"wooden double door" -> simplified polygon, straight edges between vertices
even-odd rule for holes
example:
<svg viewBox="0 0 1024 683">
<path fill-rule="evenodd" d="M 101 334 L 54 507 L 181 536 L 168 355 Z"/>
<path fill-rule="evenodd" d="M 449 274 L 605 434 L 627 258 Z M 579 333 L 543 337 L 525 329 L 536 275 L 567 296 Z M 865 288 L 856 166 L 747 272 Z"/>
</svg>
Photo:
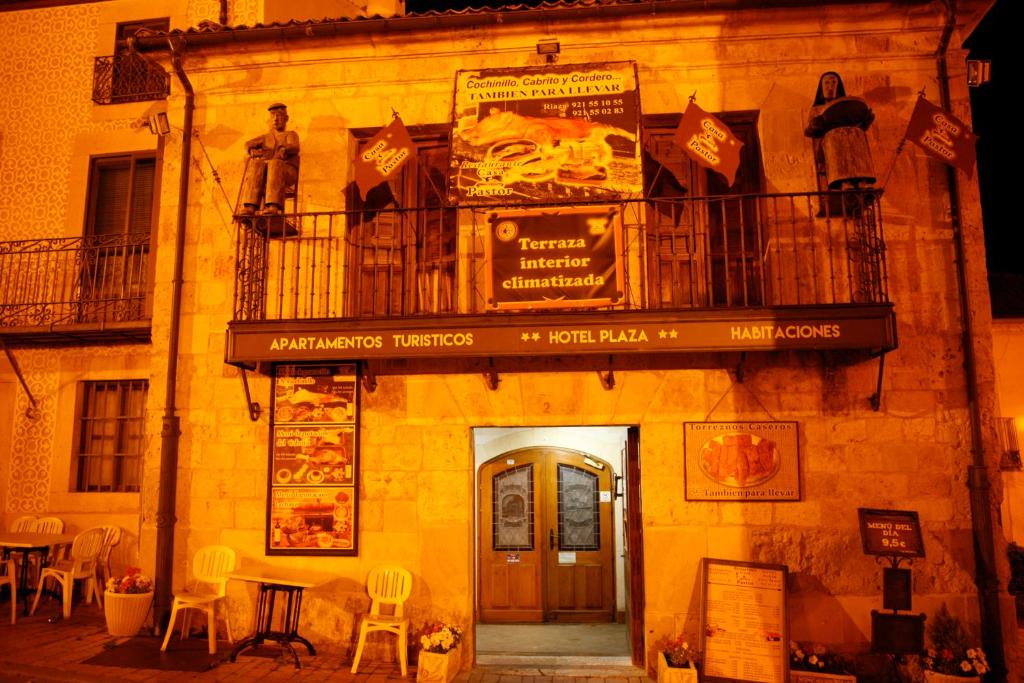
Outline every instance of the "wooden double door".
<svg viewBox="0 0 1024 683">
<path fill-rule="evenodd" d="M 609 464 L 585 453 L 562 448 L 542 447 L 512 451 L 484 464 L 479 471 L 478 557 L 479 605 L 481 623 L 566 622 L 610 622 L 615 620 L 615 597 L 613 531 L 613 472 Z"/>
</svg>

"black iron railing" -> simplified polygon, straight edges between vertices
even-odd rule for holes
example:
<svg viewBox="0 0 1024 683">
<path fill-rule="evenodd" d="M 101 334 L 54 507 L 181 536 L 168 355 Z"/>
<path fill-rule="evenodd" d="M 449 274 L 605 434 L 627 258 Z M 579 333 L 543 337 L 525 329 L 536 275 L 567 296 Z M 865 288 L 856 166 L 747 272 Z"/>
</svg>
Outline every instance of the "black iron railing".
<svg viewBox="0 0 1024 683">
<path fill-rule="evenodd" d="M 149 272 L 149 236 L 142 234 L 25 240 L 0 243 L 0 328 L 55 326 L 83 323 L 129 322 L 148 319 L 147 302 Z"/>
<path fill-rule="evenodd" d="M 98 104 L 111 104 L 166 99 L 169 94 L 170 75 L 158 65 L 133 52 L 126 51 L 112 56 L 95 57 L 92 101 Z"/>
<path fill-rule="evenodd" d="M 624 227 L 619 247 L 624 291 L 611 310 L 763 308 L 777 306 L 868 304 L 888 303 L 884 240 L 878 191 L 803 193 L 626 201 L 618 205 Z M 491 309 L 485 290 L 485 242 L 495 208 L 442 207 L 438 208 L 289 214 L 285 216 L 237 217 L 237 272 L 234 319 L 239 321 L 475 315 Z"/>
</svg>

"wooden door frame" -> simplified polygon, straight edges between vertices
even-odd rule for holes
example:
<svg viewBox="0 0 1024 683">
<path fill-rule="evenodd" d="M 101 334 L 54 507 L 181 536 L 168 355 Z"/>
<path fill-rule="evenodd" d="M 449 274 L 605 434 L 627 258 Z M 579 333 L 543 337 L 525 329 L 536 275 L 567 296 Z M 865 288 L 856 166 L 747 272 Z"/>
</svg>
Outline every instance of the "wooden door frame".
<svg viewBox="0 0 1024 683">
<path fill-rule="evenodd" d="M 646 650 L 645 629 L 645 600 L 643 526 L 640 486 L 640 458 L 639 425 L 626 425 L 627 435 L 627 487 L 623 494 L 627 496 L 626 521 L 628 540 L 624 539 L 631 549 L 629 566 L 624 566 L 625 578 L 629 585 L 630 640 L 633 665 L 645 667 Z M 479 546 L 480 539 L 479 518 L 479 508 L 481 502 L 474 493 L 475 499 L 473 514 L 473 605 L 474 623 L 480 623 Z M 479 489 L 479 470 L 488 460 L 474 467 L 474 492 Z M 597 426 L 623 427 L 623 425 L 576 425 L 582 428 Z M 562 428 L 566 425 L 554 425 Z M 546 427 L 535 427 L 542 430 Z"/>
<path fill-rule="evenodd" d="M 627 440 L 626 502 L 624 507 L 627 535 L 624 541 L 629 549 L 629 565 L 624 567 L 628 584 L 627 598 L 630 604 L 627 611 L 630 616 L 629 625 L 632 662 L 637 666 L 644 667 L 646 654 L 645 633 L 644 554 L 642 512 L 640 490 L 640 433 L 639 426 L 627 426 Z"/>
</svg>

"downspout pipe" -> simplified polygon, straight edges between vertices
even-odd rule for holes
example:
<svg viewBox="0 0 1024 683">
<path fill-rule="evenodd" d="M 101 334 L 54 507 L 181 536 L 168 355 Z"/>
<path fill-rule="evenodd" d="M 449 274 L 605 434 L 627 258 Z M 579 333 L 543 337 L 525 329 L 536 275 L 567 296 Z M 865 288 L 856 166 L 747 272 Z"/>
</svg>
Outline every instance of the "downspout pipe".
<svg viewBox="0 0 1024 683">
<path fill-rule="evenodd" d="M 1007 681 L 1007 674 L 999 597 L 999 582 L 995 559 L 994 529 L 992 520 L 991 489 L 983 448 L 982 411 L 979 394 L 977 361 L 973 345 L 974 339 L 971 303 L 969 298 L 962 216 L 957 169 L 945 164 L 946 180 L 949 194 L 955 253 L 959 306 L 962 323 L 962 341 L 967 391 L 971 420 L 971 463 L 968 469 L 968 482 L 975 557 L 975 581 L 978 591 L 983 646 L 992 670 L 986 677 L 986 681 Z M 947 20 L 936 55 L 938 82 L 941 105 L 946 111 L 952 111 L 947 60 L 947 52 L 956 21 L 957 0 L 944 0 L 947 12 Z"/>
<path fill-rule="evenodd" d="M 177 223 L 174 254 L 169 339 L 166 374 L 166 392 L 161 437 L 161 455 L 157 522 L 154 621 L 158 628 L 166 622 L 170 609 L 173 579 L 174 537 L 176 518 L 176 494 L 180 425 L 180 420 L 176 413 L 176 393 L 185 241 L 194 105 L 194 90 L 182 66 L 183 41 L 169 40 L 172 66 L 185 92 L 184 116 L 178 197 Z"/>
</svg>

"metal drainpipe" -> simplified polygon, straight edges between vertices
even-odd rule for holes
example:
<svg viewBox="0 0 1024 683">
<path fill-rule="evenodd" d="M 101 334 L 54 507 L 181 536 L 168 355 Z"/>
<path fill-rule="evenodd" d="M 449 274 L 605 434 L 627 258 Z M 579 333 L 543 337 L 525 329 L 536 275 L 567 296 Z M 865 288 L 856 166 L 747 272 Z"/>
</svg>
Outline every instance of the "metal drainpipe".
<svg viewBox="0 0 1024 683">
<path fill-rule="evenodd" d="M 228 20 L 228 0 L 220 0 L 219 5 L 219 24 L 222 26 L 227 26 Z"/>
<path fill-rule="evenodd" d="M 959 305 L 962 322 L 962 340 L 968 399 L 970 406 L 972 464 L 967 468 L 976 566 L 975 581 L 978 590 L 983 646 L 992 670 L 986 681 L 1007 681 L 1007 676 L 999 599 L 999 581 L 995 563 L 995 549 L 990 498 L 991 489 L 982 444 L 982 414 L 979 397 L 976 359 L 973 344 L 973 326 L 966 271 L 966 260 L 957 172 L 954 167 L 946 165 L 945 170 L 949 196 L 956 260 Z M 947 20 L 936 56 L 941 106 L 948 111 L 953 111 L 948 81 L 947 52 L 956 20 L 957 6 L 956 0 L 943 0 L 947 10 Z"/>
<path fill-rule="evenodd" d="M 169 346 L 167 359 L 165 409 L 161 435 L 161 452 L 157 528 L 154 621 L 158 629 L 167 619 L 170 608 L 173 577 L 174 543 L 174 528 L 176 520 L 176 491 L 180 421 L 175 408 L 183 270 L 194 104 L 194 91 L 182 67 L 181 54 L 183 42 L 169 41 L 173 68 L 185 92 L 185 101 L 179 189 L 170 314 Z"/>
</svg>

